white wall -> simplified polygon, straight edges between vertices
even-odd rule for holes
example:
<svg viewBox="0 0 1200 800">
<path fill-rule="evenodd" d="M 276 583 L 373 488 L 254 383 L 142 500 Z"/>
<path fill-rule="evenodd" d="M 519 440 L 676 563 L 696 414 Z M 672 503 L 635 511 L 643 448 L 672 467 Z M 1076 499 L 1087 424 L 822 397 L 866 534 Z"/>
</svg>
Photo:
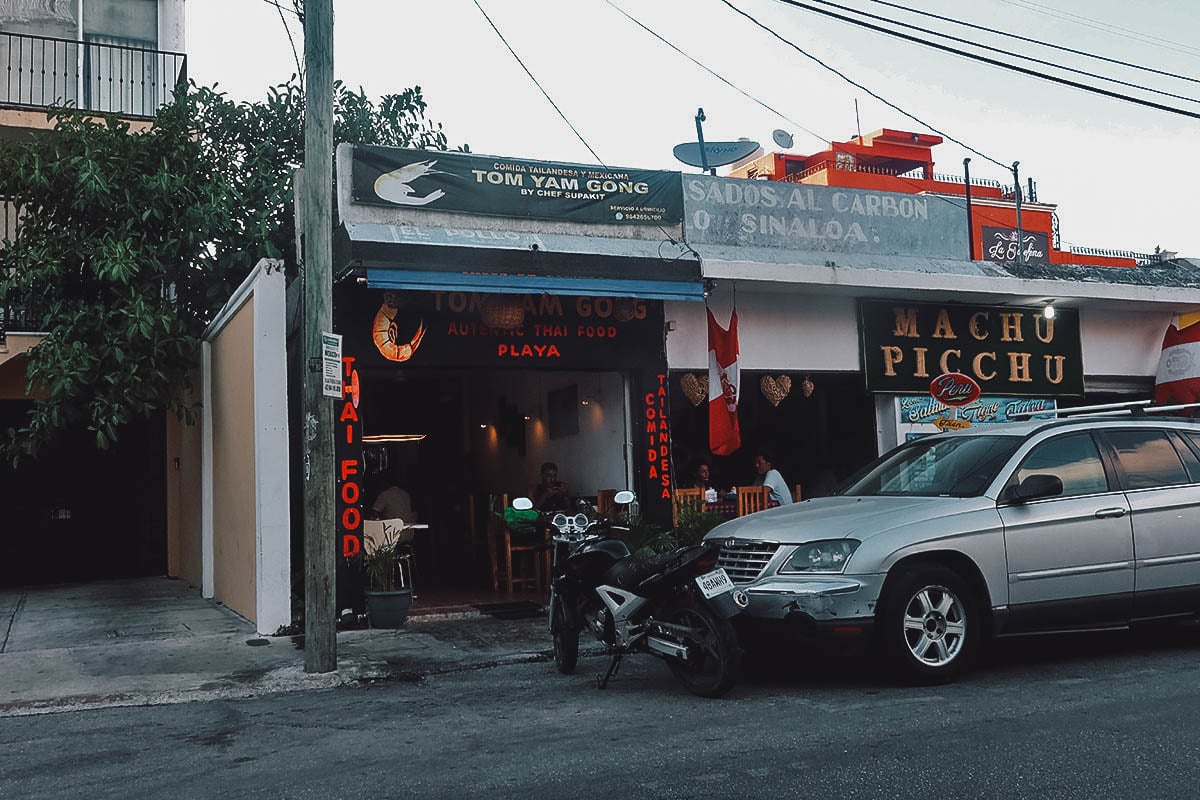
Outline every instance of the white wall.
<svg viewBox="0 0 1200 800">
<path fill-rule="evenodd" d="M 753 293 L 739 290 L 737 296 L 741 369 L 753 370 L 860 371 L 859 340 L 855 299 L 848 297 L 824 297 L 784 292 L 772 294 Z M 704 303 L 692 302 L 666 302 L 665 317 L 677 325 L 667 336 L 667 361 L 671 369 L 708 370 L 707 326 Z M 710 300 L 717 323 L 728 326 L 732 302 L 731 294 L 718 292 Z"/>
<path fill-rule="evenodd" d="M 158 20 L 158 49 L 163 51 L 185 53 L 185 0 L 160 0 Z"/>
<path fill-rule="evenodd" d="M 852 297 L 807 295 L 785 292 L 766 294 L 739 291 L 737 295 L 741 367 L 750 370 L 857 371 L 861 370 L 856 302 Z M 1083 364 L 1086 375 L 1143 377 L 1155 375 L 1162 338 L 1170 319 L 1170 311 L 1102 309 L 1084 307 L 1080 311 Z M 707 327 L 703 303 L 667 302 L 665 306 L 666 320 L 675 322 L 676 328 L 668 333 L 667 348 L 668 363 L 672 369 L 707 370 Z M 727 325 L 732 303 L 730 293 L 719 292 L 709 299 L 719 324 Z"/>
<path fill-rule="evenodd" d="M 471 384 L 477 391 L 469 395 L 467 423 L 471 457 L 477 465 L 481 486 L 492 491 L 525 494 L 538 479 L 540 464 L 552 460 L 558 465 L 560 479 L 567 481 L 574 494 L 591 495 L 601 488 L 630 489 L 626 457 L 628 451 L 627 408 L 623 378 L 619 373 L 551 372 L 515 371 L 506 373 L 489 373 L 487 379 Z M 580 399 L 589 399 L 589 405 L 579 407 L 579 434 L 550 440 L 546 412 L 546 393 L 572 384 L 577 384 Z M 534 417 L 526 423 L 526 455 L 520 456 L 516 448 L 500 443 L 495 424 L 481 430 L 480 424 L 494 421 L 498 396 Z"/>
<path fill-rule="evenodd" d="M 1155 376 L 1164 333 L 1171 320 L 1170 311 L 1144 311 L 1092 310 L 1083 308 L 1080 315 L 1084 375 L 1120 376 Z"/>
</svg>

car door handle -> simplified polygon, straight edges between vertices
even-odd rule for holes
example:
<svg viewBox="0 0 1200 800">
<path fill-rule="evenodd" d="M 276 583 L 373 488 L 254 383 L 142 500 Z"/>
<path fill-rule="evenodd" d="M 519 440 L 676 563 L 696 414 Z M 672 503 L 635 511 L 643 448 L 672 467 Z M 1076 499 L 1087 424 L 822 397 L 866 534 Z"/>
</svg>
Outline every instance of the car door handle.
<svg viewBox="0 0 1200 800">
<path fill-rule="evenodd" d="M 1127 509 L 1120 507 L 1101 508 L 1095 512 L 1095 517 L 1100 519 L 1109 518 L 1118 518 L 1123 516 L 1127 513 Z"/>
</svg>

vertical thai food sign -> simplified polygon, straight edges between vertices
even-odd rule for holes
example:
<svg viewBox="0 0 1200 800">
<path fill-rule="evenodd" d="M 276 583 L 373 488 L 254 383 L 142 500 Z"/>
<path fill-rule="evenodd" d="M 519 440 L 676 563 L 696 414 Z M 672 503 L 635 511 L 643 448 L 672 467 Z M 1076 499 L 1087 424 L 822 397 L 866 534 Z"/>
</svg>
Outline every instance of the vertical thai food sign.
<svg viewBox="0 0 1200 800">
<path fill-rule="evenodd" d="M 362 515 L 364 467 L 361 418 L 358 411 L 360 398 L 360 383 L 354 356 L 343 356 L 341 360 L 341 393 L 335 427 L 335 458 L 336 462 L 338 539 L 337 602 L 338 611 L 347 608 L 361 610 L 360 578 L 357 558 L 362 551 Z"/>
</svg>

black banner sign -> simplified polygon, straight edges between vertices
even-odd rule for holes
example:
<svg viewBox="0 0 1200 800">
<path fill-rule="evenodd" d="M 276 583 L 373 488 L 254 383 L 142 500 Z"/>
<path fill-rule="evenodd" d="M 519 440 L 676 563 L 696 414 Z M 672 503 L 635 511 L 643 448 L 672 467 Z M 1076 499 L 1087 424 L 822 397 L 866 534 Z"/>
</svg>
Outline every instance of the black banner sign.
<svg viewBox="0 0 1200 800">
<path fill-rule="evenodd" d="M 1021 231 L 1022 246 L 1018 247 L 1016 229 L 982 226 L 982 246 L 984 259 L 996 262 L 1011 263 L 1016 262 L 1044 266 L 1049 264 L 1049 238 L 1045 232 L 1035 231 Z"/>
<path fill-rule="evenodd" d="M 944 373 L 963 372 L 978 382 L 984 395 L 1035 396 L 1078 396 L 1083 394 L 1083 374 L 1078 315 L 1075 309 L 1057 309 L 1053 318 L 1045 318 L 1042 308 L 1001 307 L 863 300 L 859 302 L 860 332 L 867 389 L 875 392 L 928 393 L 931 380 Z"/>
<path fill-rule="evenodd" d="M 358 355 L 357 369 L 386 366 L 403 368 L 474 366 L 531 369 L 616 369 L 640 367 L 657 368 L 664 362 L 664 320 L 661 301 L 608 297 L 369 290 L 353 289 L 336 297 L 337 330 L 344 335 L 345 349 Z"/>
<path fill-rule="evenodd" d="M 678 172 L 640 170 L 480 156 L 459 153 L 362 146 L 353 148 L 352 195 L 356 203 L 396 207 L 464 212 L 482 215 L 625 224 L 677 224 L 682 220 L 682 180 Z"/>
</svg>

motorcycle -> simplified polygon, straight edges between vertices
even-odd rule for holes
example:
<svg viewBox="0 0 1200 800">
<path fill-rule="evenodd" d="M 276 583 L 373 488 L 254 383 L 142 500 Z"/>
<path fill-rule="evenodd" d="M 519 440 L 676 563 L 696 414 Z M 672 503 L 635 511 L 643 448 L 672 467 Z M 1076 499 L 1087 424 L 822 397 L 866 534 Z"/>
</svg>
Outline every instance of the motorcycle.
<svg viewBox="0 0 1200 800">
<path fill-rule="evenodd" d="M 716 566 L 719 544 L 707 542 L 642 559 L 633 557 L 626 543 L 614 535 L 629 528 L 583 513 L 555 513 L 548 521 L 552 530 L 553 560 L 549 615 L 556 667 L 561 674 L 573 674 L 577 665 L 580 635 L 585 629 L 606 646 L 611 661 L 605 674 L 596 679 L 602 690 L 616 674 L 625 654 L 645 652 L 664 659 L 676 678 L 691 693 L 705 697 L 721 697 L 737 682 L 741 663 L 741 649 L 731 619 L 750 604 L 746 593 L 736 589 L 723 569 Z M 614 504 L 626 507 L 636 499 L 631 491 L 617 492 Z M 517 498 L 513 507 L 525 510 L 533 508 L 529 498 Z"/>
</svg>

